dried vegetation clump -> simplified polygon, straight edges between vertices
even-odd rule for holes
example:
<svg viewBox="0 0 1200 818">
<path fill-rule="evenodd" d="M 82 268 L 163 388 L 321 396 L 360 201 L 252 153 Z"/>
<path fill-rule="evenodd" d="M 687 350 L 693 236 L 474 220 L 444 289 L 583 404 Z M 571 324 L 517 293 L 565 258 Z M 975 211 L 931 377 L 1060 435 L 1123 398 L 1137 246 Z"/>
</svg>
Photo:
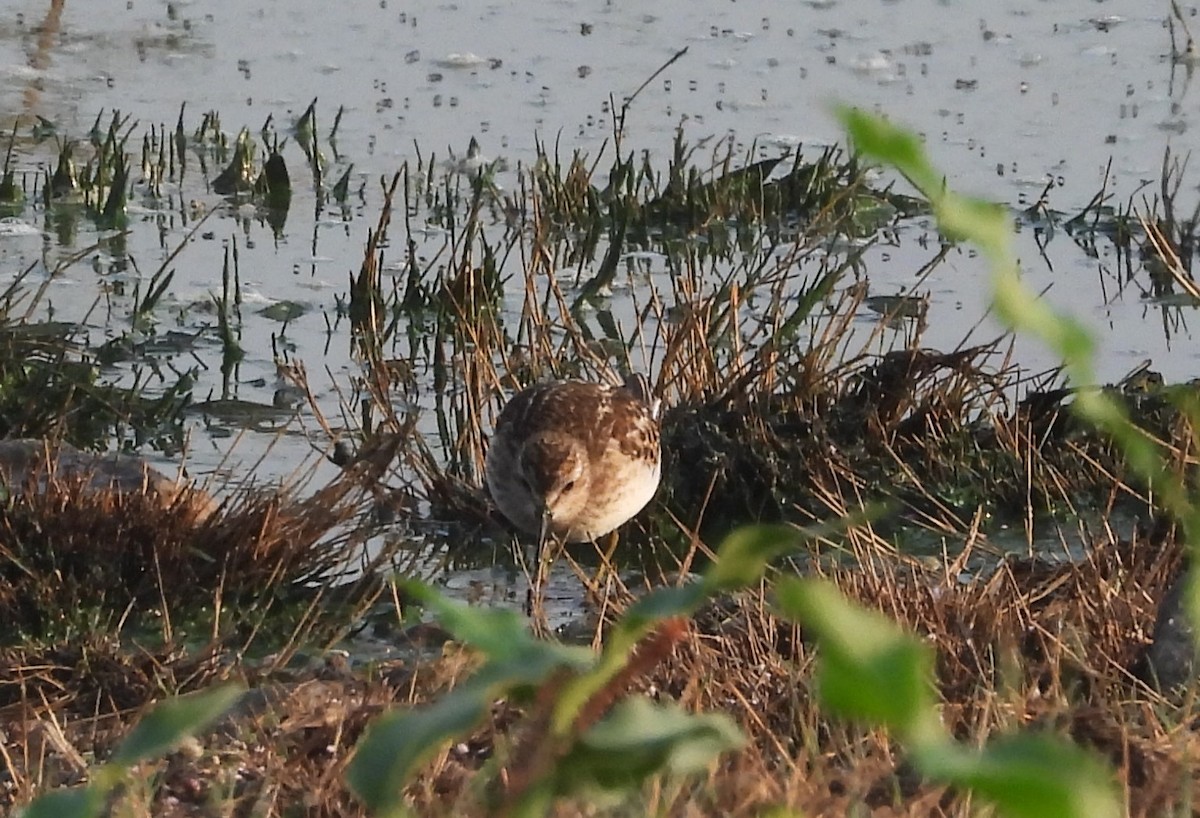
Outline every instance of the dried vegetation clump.
<svg viewBox="0 0 1200 818">
<path fill-rule="evenodd" d="M 0 622 L 4 623 L 3 643 L 21 638 L 37 640 L 91 632 L 119 632 L 126 623 L 163 630 L 169 638 L 172 616 L 192 618 L 198 611 L 236 616 L 249 628 L 251 610 L 262 617 L 272 604 L 293 601 L 315 602 L 323 591 L 356 573 L 362 538 L 359 525 L 381 467 L 369 457 L 350 467 L 331 483 L 302 498 L 297 487 L 242 491 L 219 504 L 200 488 L 182 486 L 166 492 L 149 477 L 141 486 L 120 485 L 101 467 L 141 461 L 131 455 L 96 457 L 89 468 L 82 453 L 39 442 L 45 449 L 30 460 L 19 479 L 6 469 L 5 502 L 0 508 Z M 148 624 L 140 614 L 153 611 Z"/>
</svg>

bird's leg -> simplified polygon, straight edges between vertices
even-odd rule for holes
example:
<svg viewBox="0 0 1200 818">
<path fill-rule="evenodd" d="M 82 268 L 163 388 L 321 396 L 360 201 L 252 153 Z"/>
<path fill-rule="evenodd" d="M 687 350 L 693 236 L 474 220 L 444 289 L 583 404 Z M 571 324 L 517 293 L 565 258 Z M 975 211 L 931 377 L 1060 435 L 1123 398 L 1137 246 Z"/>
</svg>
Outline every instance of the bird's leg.
<svg viewBox="0 0 1200 818">
<path fill-rule="evenodd" d="M 527 591 L 525 607 L 525 614 L 532 618 L 541 601 L 540 596 L 540 584 L 542 555 L 544 548 L 544 538 L 539 537 L 536 542 L 533 551 L 532 571 L 528 562 L 525 563 L 529 584 Z"/>
<path fill-rule="evenodd" d="M 619 540 L 618 530 L 615 529 L 605 537 L 606 542 L 603 557 L 602 567 L 606 568 L 615 573 L 615 568 L 612 562 Z"/>
<path fill-rule="evenodd" d="M 549 530 L 544 519 L 537 541 L 534 564 L 530 587 L 527 596 L 526 613 L 530 618 L 533 631 L 540 634 L 548 632 L 548 623 L 545 616 L 544 603 L 544 588 L 552 556 Z"/>
<path fill-rule="evenodd" d="M 594 604 L 600 606 L 605 599 L 601 594 L 601 586 L 607 587 L 611 579 L 616 573 L 613 558 L 619 542 L 618 530 L 614 530 L 595 543 L 601 561 L 594 578 L 588 590 Z"/>
</svg>

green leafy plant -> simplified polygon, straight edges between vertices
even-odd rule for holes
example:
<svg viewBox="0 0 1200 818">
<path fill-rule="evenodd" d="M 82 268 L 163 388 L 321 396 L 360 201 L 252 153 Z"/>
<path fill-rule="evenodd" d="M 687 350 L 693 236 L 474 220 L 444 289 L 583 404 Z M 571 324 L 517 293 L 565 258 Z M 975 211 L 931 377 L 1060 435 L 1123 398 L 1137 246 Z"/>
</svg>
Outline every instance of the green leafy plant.
<svg viewBox="0 0 1200 818">
<path fill-rule="evenodd" d="M 953 193 L 927 158 L 917 135 L 854 108 L 839 108 L 837 114 L 861 155 L 893 167 L 929 200 L 941 231 L 953 241 L 969 241 L 979 247 L 991 264 L 991 301 L 999 316 L 1015 331 L 1028 333 L 1040 339 L 1062 360 L 1067 377 L 1080 388 L 1072 405 L 1073 412 L 1111 437 L 1124 452 L 1128 465 L 1153 486 L 1164 508 L 1179 520 L 1189 543 L 1195 543 L 1200 532 L 1200 511 L 1181 480 L 1166 469 L 1168 461 L 1159 445 L 1132 424 L 1123 406 L 1108 393 L 1094 387 L 1097 382 L 1092 365 L 1095 350 L 1094 341 L 1084 325 L 1075 318 L 1057 312 L 1022 283 L 1019 266 L 1012 247 L 1012 219 L 1001 205 Z M 1200 613 L 1200 602 L 1193 593 L 1193 615 Z"/>
<path fill-rule="evenodd" d="M 533 637 L 524 621 L 512 611 L 482 610 L 448 600 L 423 585 L 408 588 L 456 638 L 480 650 L 486 661 L 476 674 L 432 705 L 394 712 L 377 721 L 360 743 L 347 773 L 350 786 L 371 809 L 381 815 L 405 815 L 401 789 L 420 763 L 450 741 L 480 723 L 494 701 L 502 696 L 531 703 L 529 740 L 514 746 L 500 799 L 509 814 L 542 815 L 555 797 L 591 792 L 631 792 L 656 773 L 696 771 L 722 752 L 740 747 L 744 739 L 730 718 L 722 713 L 687 714 L 674 704 L 657 703 L 641 697 L 624 698 L 632 681 L 666 657 L 687 628 L 683 621 L 711 596 L 756 581 L 771 558 L 796 546 L 803 534 L 786 526 L 767 526 L 737 531 L 726 540 L 718 559 L 700 582 L 657 589 L 630 606 L 609 634 L 602 651 L 557 644 Z"/>
<path fill-rule="evenodd" d="M 1122 814 L 1112 775 L 1096 757 L 1071 744 L 1037 732 L 1005 736 L 978 750 L 952 740 L 939 720 L 932 681 L 933 651 L 882 615 L 853 606 L 832 585 L 818 580 L 782 579 L 775 586 L 778 608 L 784 616 L 804 623 L 821 647 L 818 680 L 821 700 L 839 714 L 889 728 L 905 741 L 919 770 L 927 776 L 975 793 L 995 804 L 1004 815 L 1026 818 L 1061 816 L 1103 818 Z"/>
<path fill-rule="evenodd" d="M 1015 331 L 1028 333 L 1042 340 L 1062 360 L 1066 374 L 1077 386 L 1092 387 L 1097 383 L 1093 370 L 1094 342 L 1086 328 L 1075 318 L 1057 312 L 1023 285 L 1013 248 L 1011 220 L 999 205 L 962 196 L 949 190 L 926 156 L 918 136 L 855 108 L 838 108 L 838 116 L 861 154 L 895 168 L 929 201 L 942 231 L 951 239 L 970 241 L 979 247 L 991 263 L 991 300 L 999 315 Z M 1152 487 L 1162 508 L 1180 523 L 1187 545 L 1193 549 L 1200 540 L 1200 507 L 1182 479 L 1168 469 L 1169 458 L 1159 443 L 1143 433 L 1131 422 L 1125 408 L 1102 389 L 1084 388 L 1078 392 L 1071 409 L 1087 422 L 1109 435 L 1122 451 L 1128 465 Z M 1200 621 L 1200 575 L 1194 568 L 1188 572 L 1185 608 L 1192 622 Z M 1194 421 L 1198 419 L 1194 401 L 1186 406 Z"/>
<path fill-rule="evenodd" d="M 908 744 L 918 768 L 926 775 L 973 792 L 993 802 L 1007 816 L 1114 816 L 1122 814 L 1111 773 L 1090 752 L 1048 735 L 1029 733 L 1000 737 L 979 750 L 954 742 L 942 727 L 935 708 L 931 681 L 932 651 L 882 616 L 852 606 L 833 588 L 819 581 L 790 579 L 778 582 L 776 595 L 781 613 L 804 623 L 815 634 L 821 649 L 819 680 L 822 701 L 841 714 L 888 727 Z M 1093 343 L 1085 328 L 1075 319 L 1057 314 L 1023 285 L 1012 249 L 1010 220 L 1001 206 L 952 193 L 928 160 L 918 137 L 860 110 L 843 107 L 837 113 L 862 156 L 893 166 L 929 200 L 942 231 L 951 240 L 974 242 L 992 262 L 992 300 L 999 313 L 1015 330 L 1029 332 L 1045 341 L 1063 360 L 1068 373 L 1077 383 L 1092 384 Z M 1157 486 L 1166 485 L 1167 506 L 1183 520 L 1189 533 L 1196 530 L 1197 516 L 1181 484 L 1165 471 L 1164 461 L 1152 443 L 1136 430 L 1117 403 L 1099 390 L 1083 390 L 1074 408 L 1082 417 L 1113 436 L 1133 466 Z"/>
</svg>

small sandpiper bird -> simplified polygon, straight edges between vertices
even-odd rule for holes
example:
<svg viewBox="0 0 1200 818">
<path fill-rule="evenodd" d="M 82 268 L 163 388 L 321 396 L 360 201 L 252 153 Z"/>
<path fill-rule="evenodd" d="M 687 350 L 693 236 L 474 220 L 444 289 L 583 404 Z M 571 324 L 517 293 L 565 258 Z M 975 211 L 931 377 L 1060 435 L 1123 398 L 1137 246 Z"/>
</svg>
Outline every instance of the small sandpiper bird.
<svg viewBox="0 0 1200 818">
<path fill-rule="evenodd" d="M 517 527 L 544 540 L 550 537 L 566 542 L 594 541 L 625 523 L 647 505 L 659 485 L 661 470 L 659 414 L 661 402 L 654 397 L 645 376 L 633 375 L 621 387 L 573 380 L 532 386 L 512 397 L 498 417 L 486 460 L 486 481 L 492 497 L 501 512 Z"/>
</svg>

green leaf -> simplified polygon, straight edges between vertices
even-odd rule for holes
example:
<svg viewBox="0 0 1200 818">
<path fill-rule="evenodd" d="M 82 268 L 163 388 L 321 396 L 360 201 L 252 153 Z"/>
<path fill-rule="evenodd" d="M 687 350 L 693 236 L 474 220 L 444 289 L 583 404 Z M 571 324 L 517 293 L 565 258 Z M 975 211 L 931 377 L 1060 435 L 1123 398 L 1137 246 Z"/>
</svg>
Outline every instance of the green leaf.
<svg viewBox="0 0 1200 818">
<path fill-rule="evenodd" d="M 1020 734 L 991 741 L 982 752 L 974 752 L 949 742 L 918 754 L 919 765 L 926 774 L 959 787 L 967 788 L 995 804 L 1003 815 L 1019 818 L 1116 818 L 1123 813 L 1113 777 L 1097 758 L 1078 747 L 1049 735 Z"/>
<path fill-rule="evenodd" d="M 94 818 L 99 815 L 105 799 L 106 791 L 100 788 L 88 786 L 68 789 L 60 789 L 48 792 L 34 799 L 26 809 L 19 813 L 19 818 Z"/>
<path fill-rule="evenodd" d="M 449 631 L 456 640 L 478 649 L 493 659 L 508 657 L 537 641 L 530 632 L 527 621 L 515 610 L 499 608 L 483 608 L 450 599 L 424 583 L 411 581 L 399 583 L 401 593 L 415 600 L 433 613 L 439 623 Z"/>
<path fill-rule="evenodd" d="M 935 702 L 932 684 L 932 651 L 915 637 L 907 634 L 883 615 L 852 604 L 828 583 L 816 580 L 782 579 L 775 585 L 777 605 L 783 616 L 799 621 L 816 636 L 821 650 L 818 678 L 821 699 L 833 709 L 845 715 L 897 730 L 902 737 L 917 744 L 939 742 L 944 736 L 934 706 Z"/>
<path fill-rule="evenodd" d="M 436 703 L 426 707 L 388 713 L 373 723 L 357 746 L 346 773 L 346 780 L 353 792 L 373 811 L 394 811 L 401 802 L 403 786 L 418 765 L 436 752 L 447 742 L 473 728 L 487 713 L 491 700 L 487 686 L 472 681 L 447 694 Z"/>
<path fill-rule="evenodd" d="M 936 177 L 930 171 L 924 157 L 923 145 L 919 137 L 910 131 L 894 126 L 886 120 L 853 107 L 843 106 L 835 109 L 835 114 L 851 137 L 856 148 L 862 154 L 893 165 L 912 180 L 928 198 L 930 192 L 924 188 L 936 186 Z"/>
<path fill-rule="evenodd" d="M 704 769 L 721 753 L 737 749 L 743 745 L 744 739 L 731 717 L 721 713 L 689 714 L 675 704 L 657 704 L 640 697 L 621 701 L 609 715 L 586 732 L 562 758 L 555 771 L 557 778 L 556 790 L 560 795 L 576 794 L 590 789 L 628 791 L 640 785 L 648 776 L 659 773 L 690 773 Z"/>
<path fill-rule="evenodd" d="M 595 654 L 588 648 L 563 645 L 539 639 L 532 634 L 526 618 L 512 609 L 484 608 L 450 599 L 431 587 L 418 582 L 401 583 L 403 592 L 423 604 L 457 640 L 478 650 L 495 662 L 517 666 L 528 665 L 528 669 L 517 672 L 522 679 L 538 679 L 542 675 L 561 666 L 588 667 L 594 660 Z"/>
<path fill-rule="evenodd" d="M 128 767 L 142 760 L 160 755 L 168 751 L 183 738 L 213 722 L 229 708 L 243 692 L 241 686 L 230 684 L 164 700 L 144 717 L 120 745 L 111 759 L 112 764 Z"/>
<path fill-rule="evenodd" d="M 1006 247 L 1012 234 L 1008 213 L 1004 208 L 996 203 L 983 200 L 963 197 L 953 193 L 943 191 L 935 200 L 931 198 L 941 231 L 953 241 L 974 241 L 985 249 Z"/>
<path fill-rule="evenodd" d="M 719 547 L 716 560 L 705 574 L 704 581 L 707 592 L 713 593 L 741 588 L 758 581 L 770 560 L 796 547 L 802 536 L 801 530 L 785 525 L 759 525 L 739 528 L 727 536 Z"/>
<path fill-rule="evenodd" d="M 1191 566 L 1187 571 L 1184 578 L 1183 609 L 1188 622 L 1193 623 L 1200 622 L 1200 566 L 1193 558 Z"/>
<path fill-rule="evenodd" d="M 490 689 L 494 696 L 512 695 L 518 693 L 524 693 L 546 681 L 550 676 L 564 669 L 569 669 L 576 673 L 590 671 L 596 664 L 596 655 L 590 648 L 581 646 L 567 646 L 547 642 L 543 650 L 530 650 L 506 660 L 487 662 L 471 680 Z"/>
<path fill-rule="evenodd" d="M 423 604 L 457 640 L 482 652 L 490 660 L 474 678 L 481 684 L 506 691 L 518 686 L 538 684 L 552 673 L 564 667 L 582 670 L 592 667 L 597 656 L 589 647 L 565 645 L 536 638 L 530 631 L 527 620 L 514 610 L 481 608 L 447 598 L 436 590 L 419 582 L 402 583 L 403 592 Z"/>
<path fill-rule="evenodd" d="M 637 600 L 624 611 L 615 627 L 616 630 L 642 634 L 653 625 L 666 619 L 681 616 L 690 616 L 710 595 L 705 583 L 691 582 L 681 586 L 658 587 Z"/>
</svg>

